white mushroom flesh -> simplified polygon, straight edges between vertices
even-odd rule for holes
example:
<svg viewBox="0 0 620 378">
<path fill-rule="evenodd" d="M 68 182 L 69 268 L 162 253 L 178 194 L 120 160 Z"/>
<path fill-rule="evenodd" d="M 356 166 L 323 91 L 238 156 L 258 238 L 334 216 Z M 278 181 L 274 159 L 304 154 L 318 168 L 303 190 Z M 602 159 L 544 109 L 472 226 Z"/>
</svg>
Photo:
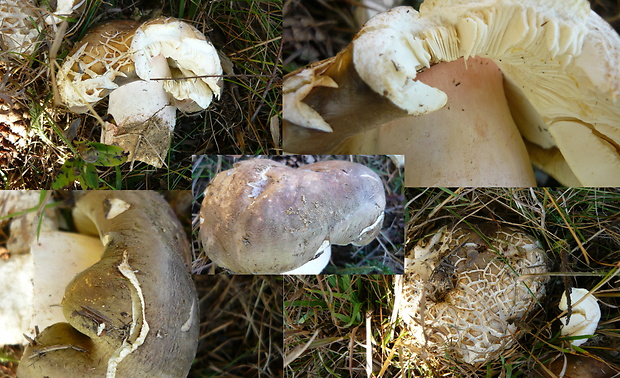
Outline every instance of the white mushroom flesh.
<svg viewBox="0 0 620 378">
<path fill-rule="evenodd" d="M 193 112 L 205 109 L 209 106 L 213 98 L 219 98 L 222 87 L 221 83 L 222 67 L 216 50 L 201 32 L 189 24 L 178 20 L 162 18 L 147 22 L 137 29 L 132 42 L 133 58 L 135 62 L 136 72 L 141 79 L 148 80 L 162 77 L 152 72 L 151 59 L 156 56 L 161 54 L 168 59 L 174 80 L 166 80 L 162 81 L 165 90 L 177 101 L 176 106 L 183 111 Z"/>
</svg>

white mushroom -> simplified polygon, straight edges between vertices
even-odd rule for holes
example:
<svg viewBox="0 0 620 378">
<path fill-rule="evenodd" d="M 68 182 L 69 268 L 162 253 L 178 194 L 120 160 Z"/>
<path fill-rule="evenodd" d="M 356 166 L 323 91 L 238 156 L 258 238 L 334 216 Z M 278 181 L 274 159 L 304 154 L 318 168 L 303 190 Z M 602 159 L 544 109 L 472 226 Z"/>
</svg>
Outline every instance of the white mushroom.
<svg viewBox="0 0 620 378">
<path fill-rule="evenodd" d="M 409 7 L 399 7 L 376 16 L 367 23 L 349 46 L 335 57 L 315 64 L 286 76 L 283 87 L 284 99 L 283 149 L 292 153 L 397 153 L 406 155 L 406 186 L 478 186 L 528 186 L 534 183 L 530 161 L 546 170 L 565 185 L 618 186 L 620 181 L 620 37 L 607 23 L 590 10 L 586 0 L 568 2 L 529 0 L 426 0 L 418 12 Z"/>
<path fill-rule="evenodd" d="M 447 354 L 459 361 L 478 366 L 497 358 L 505 349 L 513 346 L 520 333 L 518 324 L 534 307 L 536 301 L 544 295 L 546 278 L 538 275 L 547 271 L 545 253 L 535 239 L 518 230 L 487 223 L 473 229 L 463 226 L 444 227 L 436 233 L 418 243 L 405 259 L 405 276 L 396 280 L 396 289 L 400 316 L 406 324 L 410 335 L 404 341 L 422 360 L 428 356 L 441 357 Z M 527 278 L 521 280 L 519 276 L 528 274 Z"/>
<path fill-rule="evenodd" d="M 108 124 L 102 135 L 102 142 L 118 145 L 130 153 L 129 160 L 139 160 L 158 167 L 163 165 L 176 121 L 176 108 L 188 112 L 195 112 L 207 108 L 214 97 L 218 98 L 221 92 L 221 82 L 222 68 L 215 48 L 196 28 L 182 21 L 171 18 L 157 18 L 141 25 L 130 21 L 119 21 L 106 23 L 95 28 L 74 48 L 58 73 L 58 80 L 62 99 L 72 111 L 83 112 L 110 93 L 109 113 L 113 115 L 116 124 Z"/>
<path fill-rule="evenodd" d="M 571 309 L 570 319 L 568 319 L 568 315 L 560 318 L 562 324 L 561 331 L 561 335 L 566 336 L 575 336 L 594 335 L 598 325 L 601 315 L 600 308 L 596 299 L 587 289 L 579 288 L 572 288 L 570 293 Z M 568 311 L 568 306 L 566 292 L 564 292 L 558 306 L 563 311 Z M 571 340 L 571 345 L 579 346 L 588 341 L 587 337 Z"/>
<path fill-rule="evenodd" d="M 382 226 L 385 196 L 382 182 L 372 170 L 360 164 L 337 160 L 320 162 L 295 169 L 267 159 L 253 159 L 237 163 L 233 169 L 218 174 L 206 189 L 201 209 L 200 237 L 206 254 L 215 264 L 240 274 L 268 274 L 273 273 L 316 274 L 321 272 L 329 260 L 330 244 L 366 245 L 375 238 Z"/>
<path fill-rule="evenodd" d="M 37 327 L 42 330 L 56 323 L 66 321 L 60 303 L 68 284 L 75 276 L 100 260 L 104 248 L 98 237 L 57 230 L 42 231 L 29 247 L 33 263 L 31 276 L 33 299 L 31 306 L 33 310 L 30 329 Z M 28 331 L 23 334 L 32 334 L 32 331 Z"/>
<path fill-rule="evenodd" d="M 23 340 L 23 333 L 32 331 L 31 325 L 33 297 L 32 275 L 33 269 L 32 255 L 30 253 L 30 244 L 35 240 L 39 224 L 37 220 L 41 220 L 40 227 L 41 233 L 57 228 L 56 218 L 50 213 L 43 211 L 41 219 L 37 216 L 38 210 L 41 205 L 41 191 L 0 191 L 0 226 L 8 231 L 8 238 L 5 251 L 6 255 L 0 258 L 0 287 L 9 288 L 0 292 L 0 330 L 0 345 L 13 344 L 21 344 Z"/>
<path fill-rule="evenodd" d="M 195 112 L 209 107 L 213 98 L 219 98 L 222 87 L 222 69 L 217 51 L 201 32 L 190 24 L 171 18 L 159 18 L 144 23 L 135 32 L 131 46 L 137 74 L 141 79 L 146 80 L 161 78 L 171 78 L 176 80 L 166 80 L 162 81 L 165 91 L 170 94 L 176 107 L 185 112 Z M 169 76 L 163 77 L 152 60 L 159 56 L 164 58 L 162 62 L 170 72 Z"/>
</svg>

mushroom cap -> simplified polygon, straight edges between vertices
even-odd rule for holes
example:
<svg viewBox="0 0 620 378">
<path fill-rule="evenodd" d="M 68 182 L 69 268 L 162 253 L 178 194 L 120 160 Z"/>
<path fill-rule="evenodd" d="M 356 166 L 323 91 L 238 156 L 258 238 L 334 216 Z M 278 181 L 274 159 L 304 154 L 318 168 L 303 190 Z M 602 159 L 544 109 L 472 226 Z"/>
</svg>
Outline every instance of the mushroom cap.
<svg viewBox="0 0 620 378">
<path fill-rule="evenodd" d="M 34 1 L 30 0 L 3 0 L 0 4 L 0 21 L 1 19 L 0 29 L 1 35 L 0 44 L 1 50 L 21 54 L 30 54 L 34 51 L 36 46 L 35 42 L 40 32 L 35 20 L 40 17 L 35 10 L 36 6 Z"/>
<path fill-rule="evenodd" d="M 405 275 L 396 287 L 399 298 L 399 314 L 407 325 L 411 336 L 406 342 L 435 356 L 444 356 L 447 351 L 458 360 L 471 364 L 482 364 L 498 357 L 501 352 L 513 345 L 519 332 L 517 323 L 526 316 L 538 299 L 544 295 L 546 279 L 536 275 L 546 272 L 545 252 L 534 238 L 517 229 L 488 224 L 482 225 L 475 230 L 465 226 L 445 227 L 417 244 L 405 259 Z M 533 274 L 527 278 L 519 279 L 522 274 Z"/>
<path fill-rule="evenodd" d="M 336 160 L 319 162 L 294 169 L 273 161 L 264 159 L 253 159 L 237 163 L 233 169 L 218 174 L 207 187 L 202 205 L 200 237 L 206 253 L 217 265 L 241 274 L 254 273 L 279 273 L 297 268 L 312 259 L 326 239 L 331 244 L 344 244 L 366 245 L 377 235 L 382 225 L 385 196 L 382 182 L 372 170 L 360 164 Z"/>
<path fill-rule="evenodd" d="M 131 45 L 138 75 L 145 81 L 159 77 L 151 73 L 150 60 L 161 53 L 168 59 L 173 78 L 180 80 L 163 80 L 164 89 L 176 100 L 176 106 L 183 111 L 190 112 L 199 111 L 208 107 L 214 97 L 219 98 L 222 88 L 222 69 L 218 54 L 214 47 L 199 30 L 187 23 L 173 18 L 158 18 L 144 23 L 136 31 Z M 192 79 L 181 79 L 187 77 Z"/>
<path fill-rule="evenodd" d="M 208 108 L 214 96 L 218 99 L 221 92 L 221 81 L 222 69 L 217 52 L 213 46 L 200 31 L 185 22 L 172 18 L 158 18 L 141 24 L 130 20 L 111 21 L 93 28 L 72 50 L 58 73 L 58 83 L 63 101 L 75 112 L 85 112 L 88 108 L 87 104 L 93 105 L 124 83 L 140 79 L 147 81 L 162 78 L 160 73 L 153 74 L 152 58 L 161 54 L 168 60 L 173 80 L 162 81 L 165 90 L 175 101 L 175 106 L 185 112 L 193 112 Z"/>
<path fill-rule="evenodd" d="M 169 206 L 158 193 L 146 191 L 101 192 L 94 191 L 85 193 L 77 202 L 74 211 L 74 220 L 80 231 L 99 235 L 104 245 L 102 259 L 76 276 L 68 285 L 62 302 L 63 312 L 69 324 L 57 323 L 47 328 L 35 338 L 36 344 L 27 347 L 18 371 L 19 377 L 63 377 L 87 371 L 89 376 L 178 377 L 187 375 L 196 352 L 198 340 L 198 312 L 197 295 L 189 271 L 190 257 L 189 244 L 181 226 Z"/>
<path fill-rule="evenodd" d="M 559 151 L 574 175 L 555 177 L 562 181 L 571 181 L 575 177 L 584 185 L 616 185 L 620 180 L 620 37 L 606 22 L 589 9 L 589 3 L 584 0 L 561 1 L 551 0 L 489 0 L 484 2 L 469 0 L 426 0 L 418 12 L 409 7 L 399 7 L 377 15 L 368 22 L 345 51 L 334 58 L 287 75 L 284 82 L 284 150 L 297 153 L 296 146 L 305 146 L 330 128 L 344 135 L 356 130 L 341 131 L 336 128 L 365 129 L 379 125 L 351 121 L 359 109 L 353 103 L 367 100 L 369 93 L 352 90 L 338 95 L 338 88 L 358 88 L 363 82 L 375 94 L 388 100 L 392 105 L 388 110 L 392 119 L 399 117 L 393 106 L 413 116 L 440 109 L 445 103 L 446 94 L 416 79 L 417 73 L 431 68 L 437 63 L 478 56 L 491 59 L 500 67 L 507 83 L 505 90 L 513 116 L 524 138 L 543 149 Z M 329 104 L 333 98 L 338 98 L 339 109 Z M 321 102 L 312 97 L 322 91 Z M 298 122 L 299 118 L 309 120 L 310 125 Z M 558 169 L 555 174 L 562 175 L 566 170 Z M 324 149 L 312 153 L 330 153 Z M 545 169 L 546 161 L 538 161 Z M 342 73 L 348 69 L 355 73 Z M 307 102 L 313 99 L 312 108 Z M 371 116 L 370 123 L 378 116 Z"/>
<path fill-rule="evenodd" d="M 141 23 L 128 20 L 117 20 L 98 25 L 91 30 L 72 50 L 67 57 L 58 73 L 58 81 L 59 91 L 63 101 L 73 112 L 82 113 L 88 111 L 88 105 L 94 105 L 125 81 L 129 81 L 136 78 L 130 47 L 134 32 Z"/>
</svg>

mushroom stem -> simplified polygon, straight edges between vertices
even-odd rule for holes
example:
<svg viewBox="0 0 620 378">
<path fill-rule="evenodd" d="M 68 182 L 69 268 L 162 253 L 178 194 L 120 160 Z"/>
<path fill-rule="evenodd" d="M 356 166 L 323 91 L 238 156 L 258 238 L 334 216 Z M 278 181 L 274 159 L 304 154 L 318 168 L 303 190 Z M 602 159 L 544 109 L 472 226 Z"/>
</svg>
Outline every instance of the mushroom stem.
<svg viewBox="0 0 620 378">
<path fill-rule="evenodd" d="M 452 62 L 439 63 L 418 75 L 419 80 L 446 93 L 448 97 L 447 105 L 434 112 L 415 117 L 411 116 L 393 121 L 376 130 L 374 135 L 379 153 L 405 154 L 405 168 L 407 172 L 405 186 L 435 186 L 439 185 L 456 186 L 536 186 L 532 167 L 524 142 L 510 112 L 504 93 L 502 72 L 491 60 L 477 57 L 467 60 L 459 59 Z M 370 153 L 368 146 L 374 149 L 368 139 L 372 133 L 359 138 L 355 137 L 345 144 L 351 153 Z"/>
<path fill-rule="evenodd" d="M 170 97 L 164 89 L 162 82 L 158 81 L 136 81 L 120 87 L 110 94 L 109 112 L 114 118 L 116 125 L 108 123 L 106 129 L 102 134 L 102 143 L 118 145 L 129 153 L 129 161 L 139 160 L 159 168 L 164 164 L 166 153 L 169 147 L 172 134 L 176 121 L 176 108 L 170 105 Z M 150 65 L 152 78 L 168 78 L 171 74 L 165 57 L 161 54 L 151 59 Z"/>
</svg>

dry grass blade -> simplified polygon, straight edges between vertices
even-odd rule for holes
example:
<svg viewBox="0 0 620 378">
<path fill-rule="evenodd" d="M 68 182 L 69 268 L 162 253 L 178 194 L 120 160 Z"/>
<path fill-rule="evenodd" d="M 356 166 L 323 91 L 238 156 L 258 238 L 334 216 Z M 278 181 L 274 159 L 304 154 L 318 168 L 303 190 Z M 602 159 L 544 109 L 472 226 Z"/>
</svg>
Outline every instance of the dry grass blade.
<svg viewBox="0 0 620 378">
<path fill-rule="evenodd" d="M 384 314 L 391 314 L 393 297 L 391 289 L 391 276 L 355 275 L 326 275 L 324 276 L 286 276 L 284 286 L 284 304 L 285 354 L 292 354 L 304 350 L 285 367 L 286 377 L 317 376 L 341 376 L 366 377 L 369 370 L 374 374 L 378 373 L 389 351 L 384 348 L 390 329 L 386 323 Z M 307 341 L 312 337 L 316 338 L 311 342 Z"/>
<path fill-rule="evenodd" d="M 284 360 L 284 368 L 286 368 L 292 362 L 305 352 L 310 346 L 316 337 L 319 333 L 319 331 L 315 331 L 315 332 L 312 336 L 305 344 L 296 347 L 289 353 L 291 354 L 287 354 Z"/>
</svg>

